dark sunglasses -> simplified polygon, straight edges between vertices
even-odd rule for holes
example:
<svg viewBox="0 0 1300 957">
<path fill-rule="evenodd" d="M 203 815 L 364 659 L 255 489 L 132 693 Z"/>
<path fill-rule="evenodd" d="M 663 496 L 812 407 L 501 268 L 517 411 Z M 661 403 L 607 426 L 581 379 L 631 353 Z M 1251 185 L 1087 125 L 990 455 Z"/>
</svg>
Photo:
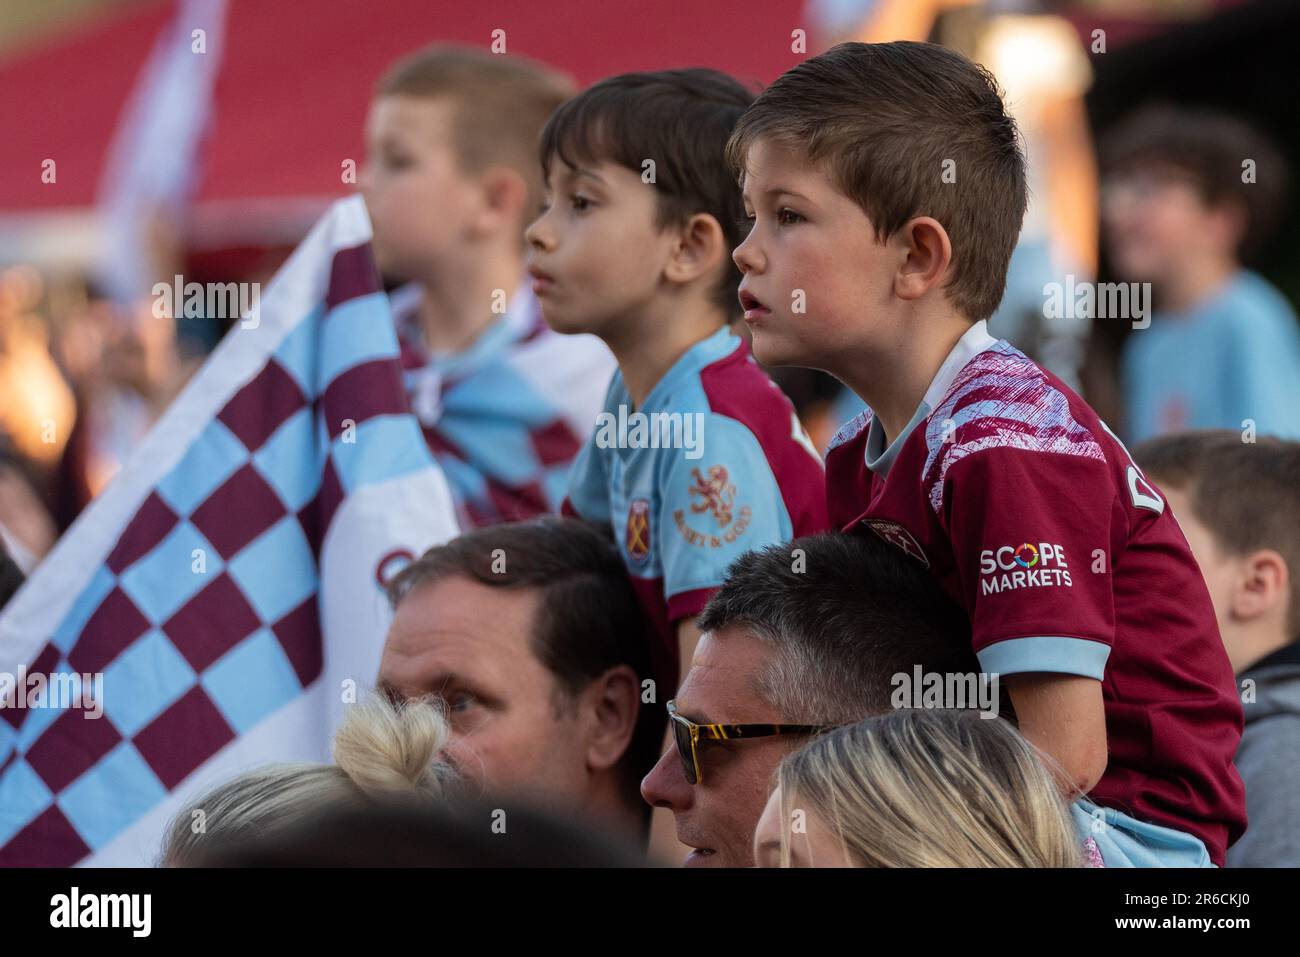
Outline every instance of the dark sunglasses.
<svg viewBox="0 0 1300 957">
<path fill-rule="evenodd" d="M 801 734 L 818 734 L 832 729 L 834 725 L 760 724 L 698 724 L 678 713 L 674 699 L 666 704 L 677 752 L 682 762 L 685 779 L 692 785 L 698 784 L 702 778 L 699 759 L 699 744 L 701 740 L 719 741 Z"/>
</svg>

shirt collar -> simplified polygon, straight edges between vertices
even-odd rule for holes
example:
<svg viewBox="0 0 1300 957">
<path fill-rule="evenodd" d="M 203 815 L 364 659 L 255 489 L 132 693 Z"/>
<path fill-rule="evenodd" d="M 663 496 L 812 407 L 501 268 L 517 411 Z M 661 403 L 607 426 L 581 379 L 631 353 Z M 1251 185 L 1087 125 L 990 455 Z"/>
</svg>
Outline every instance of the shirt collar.
<svg viewBox="0 0 1300 957">
<path fill-rule="evenodd" d="M 528 283 L 522 281 L 510 299 L 505 313 L 486 328 L 471 345 L 457 352 L 430 352 L 425 344 L 419 324 L 419 306 L 422 296 L 416 284 L 408 284 L 392 294 L 393 307 L 403 339 L 417 348 L 426 360 L 426 367 L 440 375 L 462 376 L 486 365 L 511 345 L 527 337 L 533 330 L 538 320 L 539 304 Z"/>
<path fill-rule="evenodd" d="M 920 404 L 901 434 L 885 447 L 885 436 L 879 418 L 873 415 L 869 427 L 864 451 L 865 463 L 868 469 L 882 477 L 886 476 L 900 449 L 915 428 L 924 421 L 947 393 L 958 373 L 977 355 L 998 342 L 988 333 L 986 320 L 980 320 L 972 325 L 961 337 L 947 356 L 929 385 Z"/>
<path fill-rule="evenodd" d="M 652 409 L 664 404 L 680 381 L 698 372 L 706 366 L 732 353 L 743 341 L 733 333 L 729 325 L 724 325 L 715 332 L 691 346 L 670 368 L 652 388 L 643 405 L 641 411 Z"/>
</svg>

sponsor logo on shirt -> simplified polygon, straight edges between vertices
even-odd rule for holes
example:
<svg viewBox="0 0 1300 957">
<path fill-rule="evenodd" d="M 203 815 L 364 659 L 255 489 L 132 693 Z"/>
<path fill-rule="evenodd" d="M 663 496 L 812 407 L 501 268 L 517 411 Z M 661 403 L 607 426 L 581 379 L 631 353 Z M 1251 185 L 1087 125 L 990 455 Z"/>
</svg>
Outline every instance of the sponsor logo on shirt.
<svg viewBox="0 0 1300 957">
<path fill-rule="evenodd" d="M 638 498 L 631 501 L 629 506 L 625 532 L 625 544 L 629 557 L 636 563 L 642 563 L 648 558 L 650 550 L 650 526 L 649 522 L 650 504 L 647 498 Z"/>
<path fill-rule="evenodd" d="M 922 548 L 909 531 L 903 526 L 895 522 L 883 520 L 864 520 L 863 523 L 882 539 L 888 543 L 900 549 L 913 558 L 921 562 L 925 568 L 930 568 L 930 563 Z"/>
<path fill-rule="evenodd" d="M 743 504 L 737 513 L 735 509 L 736 486 L 730 481 L 727 469 L 720 465 L 713 465 L 704 474 L 697 468 L 691 469 L 694 480 L 688 490 L 691 497 L 700 499 L 690 503 L 690 512 L 694 515 L 709 514 L 717 531 L 704 532 L 687 524 L 685 510 L 679 509 L 673 512 L 677 528 L 687 542 L 695 546 L 716 548 L 736 540 L 748 528 L 752 515 L 751 507 Z"/>
<path fill-rule="evenodd" d="M 1019 588 L 1064 586 L 1069 588 L 1072 584 L 1063 548 L 1058 544 L 1025 542 L 1018 545 L 1007 545 L 982 550 L 980 556 L 981 594 L 987 595 L 1000 593 Z"/>
</svg>

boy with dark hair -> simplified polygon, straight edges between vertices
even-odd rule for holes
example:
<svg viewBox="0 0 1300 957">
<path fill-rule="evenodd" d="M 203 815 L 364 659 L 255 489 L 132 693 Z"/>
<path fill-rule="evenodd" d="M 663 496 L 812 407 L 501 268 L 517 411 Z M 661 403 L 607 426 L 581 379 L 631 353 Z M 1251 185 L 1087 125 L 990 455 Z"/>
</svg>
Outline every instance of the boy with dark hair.
<svg viewBox="0 0 1300 957">
<path fill-rule="evenodd" d="M 698 633 L 692 620 L 724 579 L 728 564 L 745 550 L 825 528 L 822 467 L 788 400 L 752 360 L 745 342 L 731 331 L 738 275 L 728 258 L 738 236 L 739 193 L 721 158 L 728 134 L 753 97 L 738 82 L 714 70 L 686 69 L 618 76 L 599 82 L 554 113 L 542 134 L 541 155 L 549 205 L 526 233 L 531 246 L 530 270 L 546 321 L 561 333 L 594 333 L 608 345 L 618 362 L 596 430 L 575 463 L 567 504 L 571 512 L 613 528 L 633 583 L 664 640 L 657 646 L 657 672 L 668 694 L 689 662 Z"/>
<path fill-rule="evenodd" d="M 1241 264 L 1260 251 L 1284 208 L 1287 169 L 1275 149 L 1243 121 L 1210 111 L 1157 106 L 1138 112 L 1120 125 L 1105 141 L 1104 220 L 1110 262 L 1125 281 L 1149 282 L 1158 307 L 1147 328 L 1135 329 L 1125 342 L 1121 373 L 1128 439 L 1136 441 L 1166 432 L 1211 428 L 1245 429 L 1250 419 L 1256 433 L 1300 439 L 1300 403 L 1295 400 L 1295 383 L 1300 380 L 1300 330 L 1292 307 L 1272 285 Z"/>
<path fill-rule="evenodd" d="M 1242 787 L 1232 763 L 1241 728 L 1241 710 L 1203 582 L 1176 522 L 1113 435 L 1077 395 L 1010 345 L 987 335 L 985 321 L 998 304 L 1026 203 L 1025 171 L 1016 128 L 990 75 L 961 56 L 930 43 L 843 44 L 786 72 L 762 94 L 738 124 L 728 148 L 754 228 L 733 256 L 745 275 L 739 291 L 759 361 L 824 369 L 846 383 L 870 408 L 837 434 L 827 459 L 828 505 L 834 525 L 846 531 L 872 531 L 928 567 L 971 617 L 973 647 L 984 671 L 1001 674 L 1022 733 L 1053 760 L 1084 835 L 1094 837 L 1107 865 L 1222 864 L 1225 849 L 1245 828 Z"/>
<path fill-rule="evenodd" d="M 547 117 L 574 92 L 569 79 L 527 59 L 465 48 L 435 45 L 396 63 L 380 81 L 367 123 L 367 161 L 359 181 L 374 225 L 376 260 L 387 278 L 406 283 L 392 293 L 407 391 L 413 409 L 453 491 L 463 525 L 475 527 L 559 510 L 572 461 L 590 431 L 614 360 L 595 337 L 560 337 L 547 330 L 524 274 L 523 232 L 539 202 L 542 185 L 536 162 L 536 139 Z"/>
<path fill-rule="evenodd" d="M 1268 438 L 1245 444 L 1237 431 L 1215 430 L 1164 436 L 1135 447 L 1134 456 L 1147 474 L 1159 483 L 1199 563 L 1215 607 L 1220 631 L 1241 692 L 1246 723 L 1235 762 L 1245 785 L 1249 830 L 1227 853 L 1228 866 L 1300 866 L 1300 482 L 1300 443 Z"/>
</svg>

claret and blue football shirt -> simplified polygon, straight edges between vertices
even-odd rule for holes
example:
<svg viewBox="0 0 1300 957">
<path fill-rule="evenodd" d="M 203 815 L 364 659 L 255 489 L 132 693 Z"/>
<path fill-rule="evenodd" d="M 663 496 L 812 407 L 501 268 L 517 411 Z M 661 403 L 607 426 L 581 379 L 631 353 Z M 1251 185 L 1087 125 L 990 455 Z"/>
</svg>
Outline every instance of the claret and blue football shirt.
<svg viewBox="0 0 1300 957">
<path fill-rule="evenodd" d="M 1107 770 L 1089 795 L 1096 804 L 1200 837 L 1216 865 L 1245 826 L 1243 785 L 1232 763 L 1242 730 L 1242 710 L 1206 586 L 1181 530 L 1157 488 L 1147 481 L 1119 441 L 1088 406 L 1064 384 L 1004 341 L 991 338 L 983 322 L 974 324 L 948 355 L 903 434 L 886 444 L 881 424 L 866 410 L 840 430 L 827 453 L 829 518 L 843 531 L 873 531 L 927 567 L 970 615 L 974 650 L 985 673 L 1040 672 L 1087 676 L 1102 682 L 1109 752 Z"/>
<path fill-rule="evenodd" d="M 641 408 L 635 409 L 620 372 L 614 373 L 596 429 L 576 459 L 568 496 L 569 512 L 612 526 L 633 584 L 665 643 L 658 665 L 676 675 L 676 622 L 696 615 L 725 579 L 728 564 L 750 549 L 827 529 L 823 466 L 787 398 L 754 361 L 745 342 L 725 326 L 687 351 L 654 387 Z"/>
</svg>

